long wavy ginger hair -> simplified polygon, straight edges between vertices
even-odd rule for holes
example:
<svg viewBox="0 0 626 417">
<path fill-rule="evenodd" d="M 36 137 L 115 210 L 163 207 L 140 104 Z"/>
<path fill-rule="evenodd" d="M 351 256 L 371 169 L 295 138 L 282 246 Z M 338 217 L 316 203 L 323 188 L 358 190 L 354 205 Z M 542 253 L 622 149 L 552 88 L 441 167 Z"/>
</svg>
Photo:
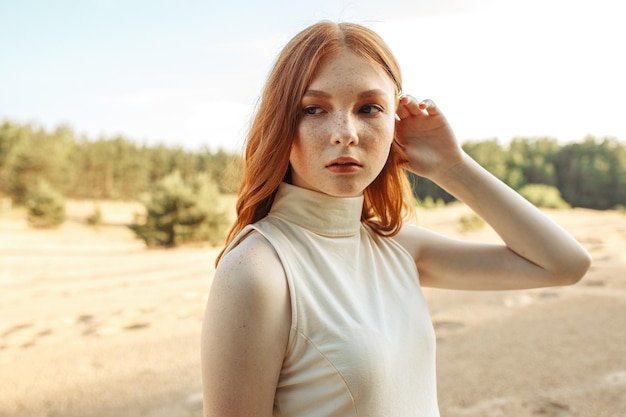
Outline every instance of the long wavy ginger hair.
<svg viewBox="0 0 626 417">
<path fill-rule="evenodd" d="M 278 187 L 283 181 L 290 182 L 289 160 L 292 142 L 296 135 L 298 124 L 302 116 L 301 103 L 304 94 L 316 74 L 317 70 L 326 59 L 348 49 L 370 61 L 374 65 L 383 69 L 393 82 L 397 97 L 402 90 L 401 72 L 397 62 L 390 49 L 377 33 L 361 25 L 349 23 L 336 23 L 323 21 L 305 29 L 290 40 L 279 55 L 269 75 L 247 137 L 242 180 L 238 193 L 236 208 L 237 218 L 226 237 L 226 247 L 244 227 L 261 219 L 269 213 Z M 364 202 L 361 219 L 379 235 L 393 236 L 401 229 L 404 215 L 411 211 L 407 202 L 411 195 L 409 183 L 403 167 L 407 161 L 406 156 L 398 144 L 393 140 L 386 164 L 378 176 L 364 191 Z M 216 259 L 216 266 L 222 256 L 223 252 Z"/>
</svg>

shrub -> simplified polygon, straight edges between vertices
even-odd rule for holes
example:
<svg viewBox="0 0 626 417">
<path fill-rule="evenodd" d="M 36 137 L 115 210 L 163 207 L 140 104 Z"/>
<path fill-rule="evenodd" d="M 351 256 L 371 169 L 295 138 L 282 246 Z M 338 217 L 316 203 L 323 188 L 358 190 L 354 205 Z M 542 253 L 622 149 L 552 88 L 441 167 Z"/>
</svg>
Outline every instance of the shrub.
<svg viewBox="0 0 626 417">
<path fill-rule="evenodd" d="M 227 218 L 225 212 L 219 209 L 218 199 L 219 195 L 217 185 L 206 175 L 198 175 L 191 181 L 184 181 L 179 172 L 174 172 L 161 180 L 145 202 L 146 214 L 143 224 L 136 223 L 129 226 L 139 239 L 143 239 L 148 247 L 164 246 L 169 247 L 192 242 L 208 242 L 215 245 L 223 241 Z"/>
<path fill-rule="evenodd" d="M 26 197 L 27 215 L 28 222 L 32 227 L 43 228 L 54 228 L 60 226 L 65 220 L 66 216 L 65 205 L 65 201 L 62 195 L 58 192 L 45 180 L 39 180 L 34 187 L 29 190 Z"/>
<path fill-rule="evenodd" d="M 570 208 L 569 204 L 563 200 L 559 191 L 556 187 L 543 184 L 529 184 L 522 187 L 519 191 L 520 194 L 534 205 L 543 208 L 556 208 L 554 209 Z"/>
<path fill-rule="evenodd" d="M 88 216 L 85 219 L 87 223 L 88 224 L 92 226 L 97 227 L 101 226 L 103 222 L 103 216 L 99 204 L 95 204 L 94 207 L 94 211 Z"/>
<path fill-rule="evenodd" d="M 485 227 L 486 223 L 483 219 L 474 213 L 464 215 L 459 218 L 459 230 L 463 233 L 471 231 L 479 230 Z"/>
<path fill-rule="evenodd" d="M 619 204 L 615 206 L 614 209 L 615 210 L 618 212 L 626 215 L 626 206 L 622 205 L 623 204 Z"/>
<path fill-rule="evenodd" d="M 426 196 L 425 198 L 420 200 L 418 198 L 418 206 L 427 209 L 432 209 L 441 208 L 445 206 L 445 202 L 444 200 L 440 198 L 434 199 L 434 198 L 430 196 Z"/>
</svg>

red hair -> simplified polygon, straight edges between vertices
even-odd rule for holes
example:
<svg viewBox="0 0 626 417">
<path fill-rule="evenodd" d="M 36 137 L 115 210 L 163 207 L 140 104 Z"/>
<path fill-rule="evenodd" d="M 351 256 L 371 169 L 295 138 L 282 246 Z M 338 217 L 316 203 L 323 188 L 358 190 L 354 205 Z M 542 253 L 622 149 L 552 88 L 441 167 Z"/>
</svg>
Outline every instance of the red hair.
<svg viewBox="0 0 626 417">
<path fill-rule="evenodd" d="M 291 39 L 279 55 L 269 75 L 248 134 L 244 158 L 243 175 L 236 206 L 237 219 L 229 231 L 226 241 L 227 246 L 245 226 L 258 221 L 269 213 L 278 187 L 284 181 L 290 181 L 289 162 L 291 148 L 301 116 L 301 100 L 321 64 L 329 57 L 347 49 L 360 55 L 384 71 L 393 82 L 396 96 L 401 92 L 401 73 L 398 63 L 389 48 L 379 35 L 364 26 L 348 23 L 334 23 L 325 21 L 310 26 Z M 377 177 L 364 191 L 364 204 L 362 212 L 362 221 L 367 224 L 378 234 L 392 236 L 401 229 L 404 214 L 409 210 L 407 200 L 411 194 L 407 177 L 403 167 L 407 161 L 404 153 L 397 143 L 393 141 L 388 159 L 383 169 Z"/>
</svg>

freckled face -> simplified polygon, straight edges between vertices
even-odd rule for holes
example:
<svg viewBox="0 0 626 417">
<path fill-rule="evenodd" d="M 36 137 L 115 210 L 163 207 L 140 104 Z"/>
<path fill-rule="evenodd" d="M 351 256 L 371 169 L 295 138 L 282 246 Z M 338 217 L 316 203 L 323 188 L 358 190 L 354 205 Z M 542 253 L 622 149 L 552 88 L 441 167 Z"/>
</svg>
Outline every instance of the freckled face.
<svg viewBox="0 0 626 417">
<path fill-rule="evenodd" d="M 339 197 L 360 196 L 366 187 L 379 175 L 387 160 L 394 135 L 396 103 L 394 86 L 388 75 L 365 59 L 350 51 L 345 50 L 321 64 L 318 73 L 309 86 L 301 102 L 302 114 L 290 155 L 292 181 L 294 185 Z"/>
</svg>

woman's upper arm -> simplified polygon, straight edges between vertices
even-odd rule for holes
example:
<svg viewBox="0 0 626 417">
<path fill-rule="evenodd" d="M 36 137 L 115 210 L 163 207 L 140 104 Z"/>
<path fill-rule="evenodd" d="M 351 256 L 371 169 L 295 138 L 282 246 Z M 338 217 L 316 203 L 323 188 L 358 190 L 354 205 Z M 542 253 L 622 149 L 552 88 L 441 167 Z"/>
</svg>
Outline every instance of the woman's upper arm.
<svg viewBox="0 0 626 417">
<path fill-rule="evenodd" d="M 252 233 L 238 246 L 222 258 L 214 277 L 205 313 L 202 335 L 202 372 L 205 416 L 271 416 L 275 391 L 287 345 L 291 321 L 290 303 L 287 284 L 282 266 L 275 252 L 266 240 L 258 234 Z"/>
<path fill-rule="evenodd" d="M 468 290 L 510 290 L 542 287 L 567 284 L 532 262 L 515 253 L 503 244 L 490 244 L 453 239 L 413 225 L 405 225 L 395 239 L 414 257 L 420 276 L 420 281 L 423 286 L 449 289 Z"/>
</svg>

